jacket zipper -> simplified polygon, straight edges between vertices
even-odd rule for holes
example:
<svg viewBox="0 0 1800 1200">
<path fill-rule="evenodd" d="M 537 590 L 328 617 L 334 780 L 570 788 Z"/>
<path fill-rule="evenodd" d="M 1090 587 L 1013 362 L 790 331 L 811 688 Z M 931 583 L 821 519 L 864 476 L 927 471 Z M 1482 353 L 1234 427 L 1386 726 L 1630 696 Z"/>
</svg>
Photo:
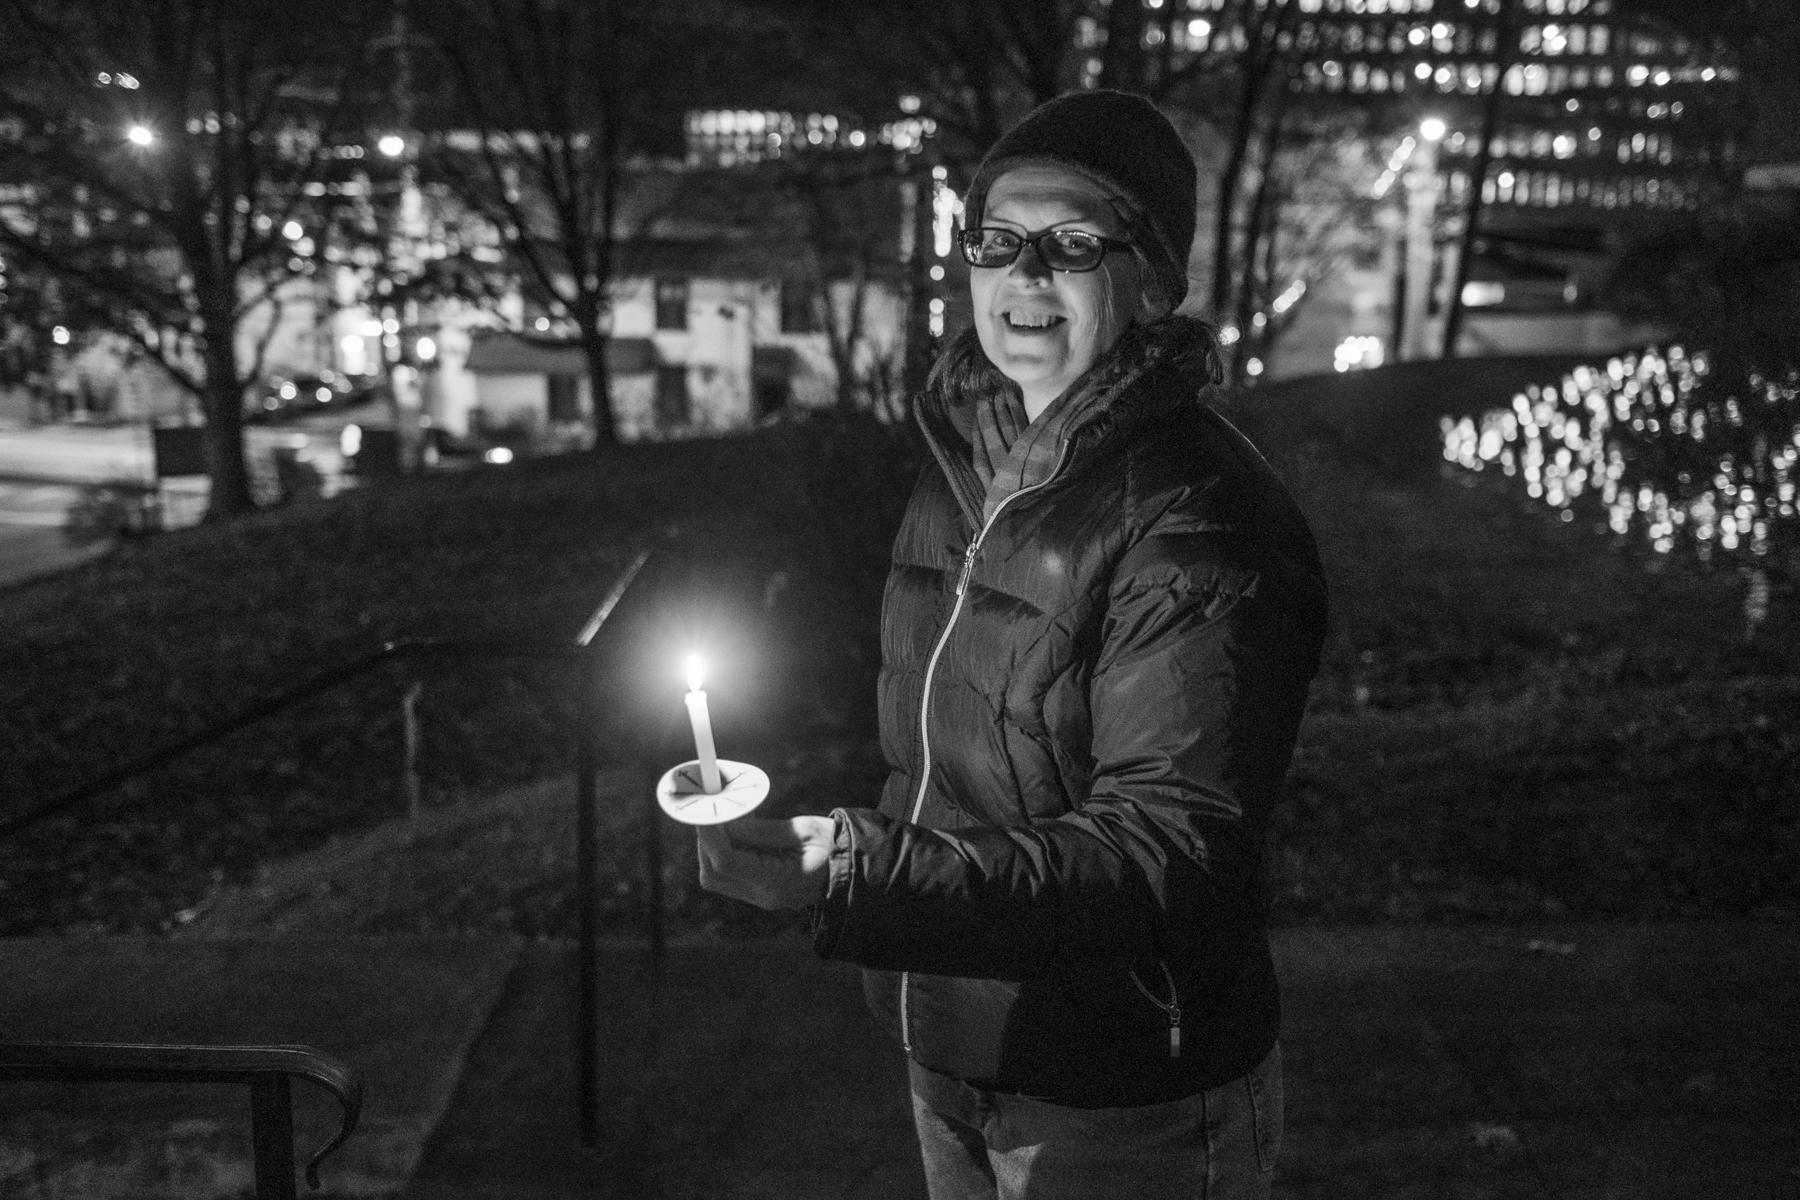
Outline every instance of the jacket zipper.
<svg viewBox="0 0 1800 1200">
<path fill-rule="evenodd" d="M 1169 989 L 1170 1000 L 1166 1003 L 1156 997 L 1141 981 L 1134 970 L 1127 969 L 1133 983 L 1147 999 L 1164 1013 L 1168 1023 L 1169 1056 L 1172 1060 L 1181 1056 L 1181 1011 L 1179 1005 L 1179 996 L 1170 970 L 1166 962 L 1159 962 Z"/>
<path fill-rule="evenodd" d="M 937 662 L 959 616 L 976 557 L 983 541 L 1002 511 L 1015 499 L 1048 486 L 1060 472 L 1066 459 L 1069 445 L 1065 440 L 1056 463 L 1049 474 L 1040 482 L 1012 493 L 1001 500 L 966 548 L 955 591 L 956 598 L 951 613 L 929 658 L 922 687 L 920 725 L 921 731 L 922 763 L 919 787 L 909 822 L 917 825 L 928 788 L 931 765 L 928 721 L 930 689 Z M 900 991 L 900 1014 L 903 1048 L 910 1053 L 911 1049 L 908 1003 L 910 972 L 902 972 Z"/>
</svg>

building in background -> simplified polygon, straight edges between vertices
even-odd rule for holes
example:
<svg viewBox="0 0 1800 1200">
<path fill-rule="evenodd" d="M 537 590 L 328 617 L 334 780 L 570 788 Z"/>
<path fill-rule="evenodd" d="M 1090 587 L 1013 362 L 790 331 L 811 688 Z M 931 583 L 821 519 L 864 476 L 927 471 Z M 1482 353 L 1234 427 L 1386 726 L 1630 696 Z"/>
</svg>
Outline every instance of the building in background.
<svg viewBox="0 0 1800 1200">
<path fill-rule="evenodd" d="M 1738 68 L 1665 26 L 1619 9 L 1609 0 L 1297 0 L 1280 37 L 1290 127 L 1326 129 L 1347 113 L 1363 113 L 1379 166 L 1368 186 L 1378 203 L 1360 260 L 1325 277 L 1274 280 L 1268 292 L 1278 298 L 1298 284 L 1307 298 L 1287 316 L 1267 368 L 1274 374 L 1306 373 L 1394 359 L 1398 350 L 1436 354 L 1458 280 L 1465 313 L 1457 351 L 1473 354 L 1610 350 L 1643 334 L 1593 306 L 1594 291 L 1620 238 L 1668 214 L 1693 210 L 1732 184 L 1743 169 L 1723 115 Z M 1169 16 L 1145 35 L 1165 39 L 1175 60 L 1242 43 L 1241 6 L 1224 0 L 1145 0 Z M 1423 256 L 1408 228 L 1422 194 L 1429 202 Z M 1460 265 L 1464 221 L 1478 209 L 1469 264 Z M 1405 329 L 1409 290 L 1424 328 Z M 1257 315 L 1273 323 L 1283 316 L 1269 304 Z"/>
</svg>

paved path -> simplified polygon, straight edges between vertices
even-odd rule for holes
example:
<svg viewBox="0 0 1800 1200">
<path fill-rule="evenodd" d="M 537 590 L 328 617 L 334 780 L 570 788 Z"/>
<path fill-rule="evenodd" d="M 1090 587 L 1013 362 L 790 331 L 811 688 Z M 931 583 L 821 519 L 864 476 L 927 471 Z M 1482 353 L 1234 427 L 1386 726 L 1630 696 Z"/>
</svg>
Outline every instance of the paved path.
<svg viewBox="0 0 1800 1200">
<path fill-rule="evenodd" d="M 460 939 L 231 939 L 175 942 L 144 938 L 0 938 L 0 1039 L 26 1041 L 51 1040 L 229 1044 L 306 1043 L 335 1054 L 358 1069 L 368 1089 L 363 1121 L 353 1139 L 324 1167 L 335 1193 L 346 1196 L 388 1196 L 411 1175 L 424 1144 L 458 1087 L 468 1049 L 484 1027 L 520 953 L 512 941 Z M 124 1197 L 190 1200 L 239 1195 L 250 1181 L 244 1089 L 211 1085 L 136 1085 L 0 1084 L 0 1195 L 9 1200 Z M 335 1106 L 306 1084 L 296 1086 L 297 1143 L 307 1155 L 335 1129 Z"/>
<path fill-rule="evenodd" d="M 408 1200 L 445 1197 L 916 1200 L 923 1196 L 903 1091 L 903 1061 L 863 1012 L 855 971 L 815 960 L 797 935 L 772 940 L 675 945 L 659 975 L 640 946 L 609 946 L 602 963 L 603 1115 L 598 1147 L 584 1148 L 574 1129 L 569 955 L 564 945 L 341 938 L 327 942 L 0 941 L 0 1031 L 98 1038 L 207 1031 L 243 1040 L 300 1036 L 361 1063 L 370 1080 L 370 1125 L 356 1154 L 326 1167 L 327 1186 L 342 1197 L 405 1185 Z M 1284 988 L 1288 1126 L 1275 1193 L 1286 1200 L 1555 1198 L 1559 1200 L 1800 1200 L 1800 931 L 1789 922 L 1544 927 L 1285 929 L 1274 938 Z M 42 1111 L 0 1095 L 0 1194 L 34 1200 L 22 1129 Z M 149 1114 L 151 1145 L 179 1144 L 180 1110 Z M 133 1196 L 207 1195 L 140 1188 Z M 65 1140 L 51 1147 L 66 1159 L 79 1147 Z"/>
</svg>

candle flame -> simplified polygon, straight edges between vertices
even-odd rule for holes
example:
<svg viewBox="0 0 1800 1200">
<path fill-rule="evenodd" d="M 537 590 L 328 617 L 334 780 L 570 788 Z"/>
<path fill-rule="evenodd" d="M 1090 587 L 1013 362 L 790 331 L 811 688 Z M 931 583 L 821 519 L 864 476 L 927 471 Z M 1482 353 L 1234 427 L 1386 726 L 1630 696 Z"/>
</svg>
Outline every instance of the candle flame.
<svg viewBox="0 0 1800 1200">
<path fill-rule="evenodd" d="M 698 653 L 688 655 L 685 665 L 686 679 L 689 691 L 700 691 L 704 676 L 704 661 Z"/>
</svg>

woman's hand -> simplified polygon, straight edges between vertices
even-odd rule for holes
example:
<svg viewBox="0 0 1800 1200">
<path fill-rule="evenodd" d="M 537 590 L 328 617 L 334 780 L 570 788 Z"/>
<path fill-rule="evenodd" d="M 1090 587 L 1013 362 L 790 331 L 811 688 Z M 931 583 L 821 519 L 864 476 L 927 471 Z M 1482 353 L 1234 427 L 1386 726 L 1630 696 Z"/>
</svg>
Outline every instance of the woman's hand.
<svg viewBox="0 0 1800 1200">
<path fill-rule="evenodd" d="M 720 825 L 697 827 L 701 887 L 770 910 L 797 908 L 823 899 L 828 883 L 828 863 L 834 839 L 835 823 L 830 817 L 802 816 L 784 820 L 745 817 Z"/>
</svg>

